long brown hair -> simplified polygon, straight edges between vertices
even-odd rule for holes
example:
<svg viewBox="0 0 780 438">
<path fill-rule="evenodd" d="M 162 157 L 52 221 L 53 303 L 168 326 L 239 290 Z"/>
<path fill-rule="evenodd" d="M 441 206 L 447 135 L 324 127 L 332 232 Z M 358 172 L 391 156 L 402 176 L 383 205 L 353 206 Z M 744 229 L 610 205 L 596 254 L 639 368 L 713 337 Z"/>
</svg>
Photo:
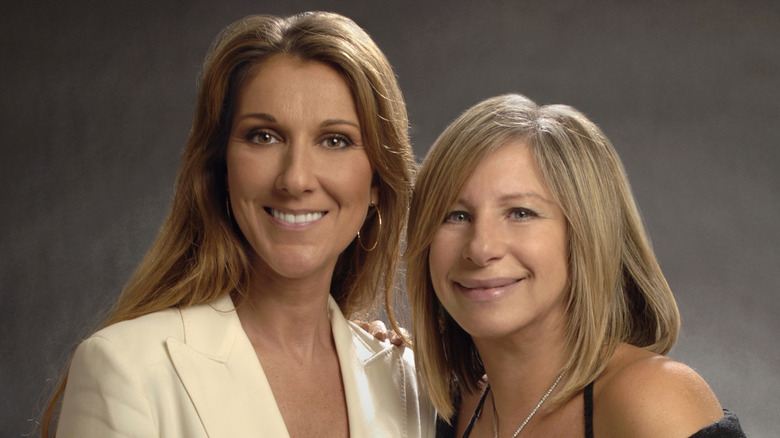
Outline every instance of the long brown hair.
<svg viewBox="0 0 780 438">
<path fill-rule="evenodd" d="M 431 280 L 428 259 L 432 238 L 476 167 L 483 158 L 510 141 L 522 141 L 530 147 L 543 178 L 566 217 L 568 230 L 568 270 L 566 352 L 574 361 L 558 394 L 550 399 L 547 409 L 552 409 L 581 390 L 600 373 L 620 342 L 627 342 L 664 355 L 672 348 L 679 330 L 679 315 L 675 301 L 651 248 L 623 167 L 615 150 L 602 131 L 579 111 L 564 105 L 539 106 L 521 95 L 504 95 L 485 100 L 466 111 L 441 134 L 424 160 L 417 178 L 411 205 L 405 258 L 407 262 L 407 290 L 410 300 L 417 369 L 435 406 L 443 418 L 448 419 L 454 414 L 453 397 L 476 390 L 485 371 L 471 337 L 448 315 L 436 297 Z"/>
<path fill-rule="evenodd" d="M 408 121 L 404 100 L 389 62 L 367 33 L 350 19 L 334 13 L 310 12 L 284 18 L 262 15 L 245 17 L 224 29 L 212 44 L 203 66 L 195 116 L 179 169 L 172 208 L 156 240 L 122 293 L 103 327 L 174 306 L 183 307 L 209 302 L 228 293 L 240 295 L 248 284 L 250 270 L 248 245 L 228 214 L 226 207 L 226 172 L 225 155 L 236 95 L 257 65 L 273 54 L 284 54 L 328 64 L 340 73 L 352 91 L 368 156 L 380 197 L 378 208 L 382 218 L 381 228 L 377 213 L 372 209 L 361 229 L 361 236 L 369 241 L 379 240 L 374 251 L 366 251 L 354 241 L 343 251 L 336 265 L 330 292 L 346 317 L 374 308 L 380 296 L 385 296 L 385 309 L 392 326 L 398 327 L 393 314 L 393 296 L 404 226 L 406 222 L 415 164 L 408 136 Z M 42 436 L 47 436 L 67 379 L 65 373 L 45 411 L 42 422 Z"/>
</svg>

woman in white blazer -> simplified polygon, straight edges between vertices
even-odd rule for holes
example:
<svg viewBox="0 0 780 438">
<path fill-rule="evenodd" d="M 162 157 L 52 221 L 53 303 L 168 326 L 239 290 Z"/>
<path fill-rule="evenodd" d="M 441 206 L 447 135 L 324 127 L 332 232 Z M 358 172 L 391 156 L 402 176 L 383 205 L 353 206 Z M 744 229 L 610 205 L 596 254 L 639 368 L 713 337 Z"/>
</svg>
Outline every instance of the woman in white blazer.
<svg viewBox="0 0 780 438">
<path fill-rule="evenodd" d="M 60 404 L 56 435 L 60 437 L 278 437 L 295 436 L 407 437 L 434 436 L 434 412 L 418 388 L 411 351 L 380 342 L 345 319 L 365 316 L 383 295 L 390 322 L 396 327 L 391 303 L 414 166 L 404 102 L 391 67 L 369 36 L 350 19 L 331 13 L 307 13 L 285 18 L 251 15 L 227 27 L 214 42 L 203 69 L 195 117 L 179 171 L 172 210 L 151 250 L 121 295 L 104 327 L 80 344 L 43 420 L 42 436 L 48 436 Z"/>
</svg>

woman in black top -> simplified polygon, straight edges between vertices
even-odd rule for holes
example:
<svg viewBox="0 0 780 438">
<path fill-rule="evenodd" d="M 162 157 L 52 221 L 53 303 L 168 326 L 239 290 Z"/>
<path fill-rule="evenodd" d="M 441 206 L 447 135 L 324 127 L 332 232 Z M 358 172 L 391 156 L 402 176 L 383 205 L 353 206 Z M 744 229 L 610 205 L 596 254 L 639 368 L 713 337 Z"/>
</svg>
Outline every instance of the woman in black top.
<svg viewBox="0 0 780 438">
<path fill-rule="evenodd" d="M 407 251 L 407 286 L 411 304 L 417 368 L 440 415 L 440 436 L 505 437 L 527 436 L 608 437 L 743 436 L 735 416 L 723 411 L 711 389 L 694 370 L 664 356 L 673 346 L 680 326 L 677 306 L 648 241 L 623 168 L 614 148 L 598 127 L 577 110 L 560 104 L 540 107 L 521 95 L 506 95 L 486 100 L 468 110 L 444 131 L 426 157 L 419 172 L 411 206 Z"/>
</svg>

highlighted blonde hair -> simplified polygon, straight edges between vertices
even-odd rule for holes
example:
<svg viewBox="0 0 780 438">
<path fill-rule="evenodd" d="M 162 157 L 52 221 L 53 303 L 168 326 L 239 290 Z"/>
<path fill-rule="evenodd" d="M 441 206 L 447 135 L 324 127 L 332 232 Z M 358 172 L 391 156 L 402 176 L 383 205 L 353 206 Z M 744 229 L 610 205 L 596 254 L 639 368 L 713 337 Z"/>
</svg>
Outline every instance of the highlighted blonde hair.
<svg viewBox="0 0 780 438">
<path fill-rule="evenodd" d="M 270 56 L 282 54 L 325 63 L 339 72 L 351 90 L 355 101 L 366 152 L 374 173 L 373 181 L 379 192 L 378 208 L 383 221 L 380 228 L 377 212 L 370 208 L 360 234 L 370 242 L 378 240 L 375 250 L 368 252 L 354 241 L 340 254 L 332 279 L 330 292 L 346 317 L 373 309 L 383 295 L 386 313 L 392 325 L 398 328 L 393 313 L 393 296 L 404 226 L 406 222 L 415 164 L 408 136 L 408 121 L 404 100 L 390 63 L 366 32 L 348 18 L 333 13 L 309 12 L 285 18 L 261 15 L 246 17 L 225 28 L 215 40 L 203 65 L 195 116 L 179 170 L 172 209 L 152 247 L 125 288 L 103 327 L 174 306 L 184 307 L 209 302 L 227 294 L 241 295 L 248 283 L 250 272 L 250 248 L 226 211 L 226 174 L 225 153 L 237 93 L 256 67 Z M 47 436 L 54 412 L 65 387 L 65 376 L 50 401 L 42 420 L 42 436 Z"/>
<path fill-rule="evenodd" d="M 414 189 L 407 232 L 407 290 L 410 300 L 417 369 L 439 414 L 448 421 L 454 413 L 453 398 L 476 391 L 485 371 L 472 339 L 444 310 L 433 289 L 428 261 L 432 238 L 457 199 L 473 171 L 483 158 L 508 142 L 521 141 L 530 147 L 543 178 L 566 217 L 568 229 L 568 269 L 566 354 L 574 358 L 568 377 L 548 405 L 551 410 L 579 392 L 599 375 L 619 344 L 625 342 L 662 354 L 668 353 L 675 341 L 679 330 L 679 315 L 675 301 L 653 253 L 621 162 L 611 143 L 597 126 L 574 108 L 563 105 L 538 106 L 523 95 L 509 94 L 488 99 L 467 110 L 442 133 L 423 161 Z"/>
</svg>

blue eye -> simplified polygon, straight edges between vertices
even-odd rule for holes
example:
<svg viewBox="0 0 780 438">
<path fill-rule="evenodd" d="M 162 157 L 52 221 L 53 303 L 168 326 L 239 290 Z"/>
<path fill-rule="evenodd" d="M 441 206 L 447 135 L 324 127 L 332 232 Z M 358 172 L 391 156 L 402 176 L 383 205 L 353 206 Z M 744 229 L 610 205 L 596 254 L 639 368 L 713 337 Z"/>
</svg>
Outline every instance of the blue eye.
<svg viewBox="0 0 780 438">
<path fill-rule="evenodd" d="M 279 143 L 280 141 L 274 134 L 268 131 L 264 130 L 252 130 L 247 136 L 247 140 L 252 143 L 264 145 Z"/>
<path fill-rule="evenodd" d="M 332 134 L 325 138 L 320 144 L 322 146 L 328 149 L 342 149 L 353 145 L 354 143 L 349 137 L 339 134 Z"/>
<path fill-rule="evenodd" d="M 509 214 L 510 219 L 517 219 L 521 220 L 530 218 L 537 215 L 533 211 L 523 208 L 514 208 Z"/>
<path fill-rule="evenodd" d="M 447 214 L 444 221 L 450 223 L 457 223 L 469 221 L 469 217 L 467 213 L 462 211 L 454 211 Z"/>
</svg>

